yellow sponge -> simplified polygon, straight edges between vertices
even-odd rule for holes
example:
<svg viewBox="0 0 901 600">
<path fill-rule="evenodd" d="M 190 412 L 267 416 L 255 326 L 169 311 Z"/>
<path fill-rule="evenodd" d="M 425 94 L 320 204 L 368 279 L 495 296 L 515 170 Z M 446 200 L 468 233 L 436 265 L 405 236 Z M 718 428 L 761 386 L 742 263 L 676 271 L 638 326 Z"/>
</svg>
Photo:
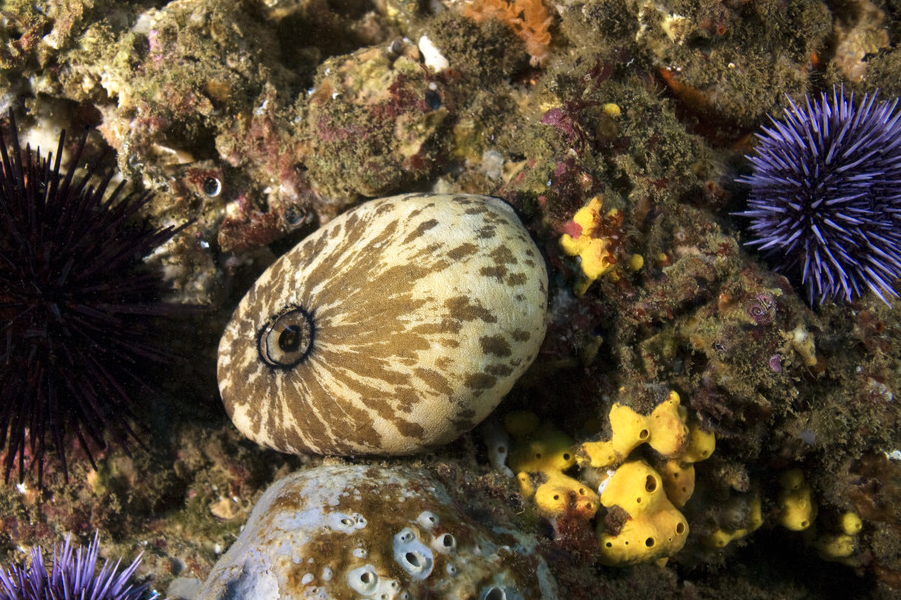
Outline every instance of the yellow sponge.
<svg viewBox="0 0 901 600">
<path fill-rule="evenodd" d="M 693 464 L 688 464 L 678 459 L 671 459 L 662 464 L 660 472 L 663 478 L 664 488 L 669 499 L 676 507 L 680 508 L 684 506 L 693 494 L 695 486 L 695 470 Z"/>
<path fill-rule="evenodd" d="M 688 446 L 680 460 L 686 463 L 693 463 L 705 460 L 713 454 L 716 445 L 715 434 L 711 431 L 705 431 L 700 428 L 700 424 L 695 421 L 690 424 L 690 437 Z"/>
<path fill-rule="evenodd" d="M 668 399 L 656 407 L 650 415 L 644 416 L 636 412 L 630 407 L 617 403 L 610 409 L 609 418 L 613 436 L 610 441 L 590 442 L 585 443 L 580 447 L 590 467 L 605 468 L 617 465 L 626 459 L 635 448 L 645 442 L 666 458 L 680 457 L 685 451 L 689 441 L 690 431 L 686 424 L 686 410 L 680 406 L 680 398 L 676 392 L 670 392 Z"/>
<path fill-rule="evenodd" d="M 756 530 L 762 525 L 763 521 L 760 497 L 755 495 L 750 502 L 748 506 L 748 512 L 745 518 L 745 523 L 746 527 L 732 530 L 718 529 L 711 534 L 703 538 L 702 542 L 706 547 L 716 549 L 723 548 L 733 541 L 742 538 Z"/>
<path fill-rule="evenodd" d="M 509 467 L 516 473 L 523 471 L 533 473 L 538 472 L 547 473 L 564 471 L 575 465 L 576 461 L 573 449 L 573 439 L 551 425 L 542 423 L 535 431 L 521 439 L 516 439 L 512 445 L 509 457 Z"/>
<path fill-rule="evenodd" d="M 809 527 L 816 517 L 816 507 L 812 500 L 812 491 L 809 485 L 804 480 L 802 471 L 798 469 L 793 469 L 782 474 L 780 481 L 782 488 L 779 498 L 780 513 L 778 519 L 780 523 L 786 528 L 793 531 L 802 531 Z"/>
<path fill-rule="evenodd" d="M 854 566 L 859 563 L 859 559 L 854 560 L 854 556 L 858 549 L 858 535 L 862 528 L 863 522 L 855 512 L 845 512 L 838 517 L 838 526 L 842 533 L 820 535 L 815 539 L 814 544 L 820 557 L 824 560 L 838 562 Z"/>
<path fill-rule="evenodd" d="M 680 397 L 676 392 L 671 391 L 667 400 L 656 407 L 650 416 L 651 435 L 648 444 L 656 451 L 666 457 L 676 457 L 681 455 L 685 450 L 689 440 L 689 429 L 686 424 L 687 410 L 680 405 Z"/>
<path fill-rule="evenodd" d="M 620 513 L 625 518 L 618 531 L 608 531 L 603 520 L 599 523 L 600 563 L 607 565 L 629 565 L 664 560 L 672 555 L 684 546 L 689 530 L 687 521 L 666 497 L 660 475 L 643 460 L 624 462 L 609 479 L 601 494 L 601 503 L 609 509 L 620 508 L 614 514 Z"/>
<path fill-rule="evenodd" d="M 833 535 L 825 535 L 821 536 L 816 539 L 815 546 L 820 557 L 824 560 L 839 562 L 845 562 L 841 559 L 848 559 L 856 550 L 856 546 L 857 540 L 856 536 L 844 534 L 837 534 Z"/>
<path fill-rule="evenodd" d="M 577 480 L 562 473 L 550 473 L 547 477 L 547 481 L 539 486 L 535 492 L 535 502 L 539 512 L 549 517 L 556 517 L 573 510 L 577 511 L 579 515 L 587 519 L 593 517 L 599 506 L 599 499 L 597 494 L 587 486 Z"/>
<path fill-rule="evenodd" d="M 575 511 L 586 519 L 592 518 L 599 506 L 599 496 L 585 484 L 563 473 L 577 464 L 572 450 L 573 440 L 550 424 L 540 422 L 536 415 L 526 412 L 517 412 L 506 416 L 505 427 L 514 438 L 509 457 L 509 466 L 516 474 L 522 493 L 526 497 L 533 497 L 539 512 L 548 517 L 557 517 L 567 512 Z"/>
<path fill-rule="evenodd" d="M 611 271 L 617 262 L 613 252 L 613 240 L 601 236 L 602 223 L 605 219 L 613 224 L 623 219 L 617 209 L 610 210 L 605 217 L 600 214 L 602 203 L 601 198 L 593 197 L 588 204 L 576 212 L 572 220 L 566 225 L 567 232 L 560 237 L 560 246 L 568 256 L 579 256 L 582 276 L 575 289 L 576 295 L 582 295 L 594 280 Z"/>
<path fill-rule="evenodd" d="M 664 486 L 670 500 L 676 507 L 680 508 L 684 506 L 693 494 L 695 485 L 695 471 L 693 463 L 705 460 L 710 457 L 715 448 L 715 433 L 701 430 L 699 423 L 693 421 L 689 426 L 690 433 L 688 446 L 680 458 L 667 460 L 660 468 L 664 479 Z"/>
<path fill-rule="evenodd" d="M 859 515 L 853 512 L 847 512 L 840 515 L 839 524 L 844 534 L 849 535 L 856 535 L 862 528 L 863 523 Z"/>
</svg>

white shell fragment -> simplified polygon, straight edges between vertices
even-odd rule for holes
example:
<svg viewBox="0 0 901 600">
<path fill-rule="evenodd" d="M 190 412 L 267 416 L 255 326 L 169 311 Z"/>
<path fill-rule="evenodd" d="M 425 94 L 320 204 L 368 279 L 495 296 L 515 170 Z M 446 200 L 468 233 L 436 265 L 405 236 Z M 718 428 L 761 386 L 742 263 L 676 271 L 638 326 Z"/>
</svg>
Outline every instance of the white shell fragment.
<svg viewBox="0 0 901 600">
<path fill-rule="evenodd" d="M 196 600 L 254 599 L 269 600 L 370 598 L 382 600 L 416 600 L 434 598 L 449 600 L 550 600 L 558 597 L 555 583 L 543 558 L 536 551 L 533 537 L 495 527 L 492 532 L 463 515 L 439 483 L 424 470 L 404 467 L 391 469 L 364 465 L 322 466 L 297 472 L 272 485 L 259 500 L 240 536 L 213 569 Z"/>
<path fill-rule="evenodd" d="M 433 41 L 424 34 L 418 41 L 418 47 L 423 57 L 423 62 L 435 72 L 438 73 L 449 67 L 449 63 L 447 59 L 435 45 Z"/>
<path fill-rule="evenodd" d="M 332 220 L 278 260 L 258 280 L 238 306 L 219 344 L 218 383 L 226 411 L 241 432 L 264 446 L 288 453 L 351 454 L 408 454 L 451 441 L 486 418 L 534 360 L 545 333 L 547 275 L 543 258 L 511 208 L 497 198 L 471 195 L 413 194 L 370 201 Z"/>
</svg>

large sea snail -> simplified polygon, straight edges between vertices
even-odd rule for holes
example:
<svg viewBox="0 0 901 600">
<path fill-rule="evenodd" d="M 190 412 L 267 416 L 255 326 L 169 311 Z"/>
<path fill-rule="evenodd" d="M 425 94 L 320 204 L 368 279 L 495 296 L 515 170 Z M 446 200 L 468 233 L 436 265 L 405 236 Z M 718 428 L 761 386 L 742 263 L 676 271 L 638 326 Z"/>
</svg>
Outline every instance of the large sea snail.
<svg viewBox="0 0 901 600">
<path fill-rule="evenodd" d="M 406 454 L 451 441 L 477 424 L 491 412 L 535 358 L 545 333 L 547 274 L 542 256 L 510 207 L 497 198 L 472 195 L 412 194 L 370 201 L 334 219 L 286 253 L 261 276 L 239 304 L 219 343 L 218 382 L 226 410 L 239 430 L 263 446 L 290 453 L 351 454 Z"/>
</svg>

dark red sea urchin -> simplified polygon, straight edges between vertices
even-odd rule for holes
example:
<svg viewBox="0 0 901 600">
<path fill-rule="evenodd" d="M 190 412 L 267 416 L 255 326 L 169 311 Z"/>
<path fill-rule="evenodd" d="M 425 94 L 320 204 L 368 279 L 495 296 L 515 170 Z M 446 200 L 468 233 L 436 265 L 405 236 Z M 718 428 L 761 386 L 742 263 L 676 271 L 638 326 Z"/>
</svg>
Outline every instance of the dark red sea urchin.
<svg viewBox="0 0 901 600">
<path fill-rule="evenodd" d="M 75 177 L 88 135 L 83 136 L 66 172 L 60 171 L 65 133 L 61 133 L 56 157 L 21 149 L 14 120 L 10 114 L 9 147 L 0 133 L 0 328 L 0 451 L 5 450 L 4 466 L 6 481 L 16 461 L 22 482 L 27 451 L 37 471 L 38 485 L 42 483 L 45 455 L 52 445 L 68 478 L 65 443 L 73 434 L 93 462 L 88 441 L 104 446 L 106 433 L 127 450 L 128 438 L 137 439 L 130 423 L 130 390 L 140 379 L 136 374 L 145 361 L 164 361 L 169 354 L 155 345 L 157 318 L 178 309 L 159 300 L 167 288 L 159 272 L 145 267 L 143 259 L 181 229 L 175 227 L 153 228 L 136 215 L 151 199 L 150 193 L 122 195 L 122 184 L 103 199 L 114 173 L 99 174 L 99 160 Z M 90 183 L 97 176 L 96 188 Z"/>
<path fill-rule="evenodd" d="M 749 157 L 755 172 L 738 180 L 751 186 L 748 210 L 738 214 L 753 219 L 750 228 L 755 237 L 748 245 L 758 247 L 776 270 L 799 279 L 811 304 L 832 300 L 852 301 L 869 289 L 887 303 L 887 297 L 899 297 L 892 284 L 901 276 L 901 112 L 895 111 L 899 101 L 877 103 L 875 95 L 864 95 L 859 105 L 843 97 L 843 90 L 834 89 L 831 98 L 826 93 L 800 107 L 790 101 L 783 121 L 772 120 L 772 127 L 764 127 L 754 156 Z"/>
<path fill-rule="evenodd" d="M 48 600 L 52 599 L 93 600 L 157 600 L 158 594 L 148 592 L 147 585 L 133 586 L 127 583 L 140 563 L 140 556 L 120 573 L 119 562 L 112 564 L 108 559 L 98 573 L 96 569 L 100 537 L 96 535 L 93 541 L 87 548 L 79 547 L 74 555 L 69 535 L 61 549 L 54 549 L 53 560 L 50 571 L 45 568 L 40 548 L 34 547 L 31 552 L 31 564 L 28 569 L 16 564 L 7 570 L 0 568 L 0 600 Z"/>
</svg>

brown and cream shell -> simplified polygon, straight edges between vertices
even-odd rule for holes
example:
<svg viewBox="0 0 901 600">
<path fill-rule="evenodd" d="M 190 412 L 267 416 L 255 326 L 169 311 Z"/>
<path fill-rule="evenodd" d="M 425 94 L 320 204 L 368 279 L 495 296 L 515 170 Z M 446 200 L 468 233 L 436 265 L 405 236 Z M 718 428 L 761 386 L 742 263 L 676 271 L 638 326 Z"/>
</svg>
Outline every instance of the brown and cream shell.
<svg viewBox="0 0 901 600">
<path fill-rule="evenodd" d="M 473 195 L 413 194 L 370 201 L 332 220 L 279 259 L 258 280 L 238 306 L 220 341 L 218 363 L 219 388 L 226 410 L 240 431 L 263 446 L 290 453 L 351 454 L 406 454 L 451 441 L 486 418 L 535 358 L 545 333 L 547 277 L 544 260 L 511 208 L 499 199 Z"/>
</svg>

